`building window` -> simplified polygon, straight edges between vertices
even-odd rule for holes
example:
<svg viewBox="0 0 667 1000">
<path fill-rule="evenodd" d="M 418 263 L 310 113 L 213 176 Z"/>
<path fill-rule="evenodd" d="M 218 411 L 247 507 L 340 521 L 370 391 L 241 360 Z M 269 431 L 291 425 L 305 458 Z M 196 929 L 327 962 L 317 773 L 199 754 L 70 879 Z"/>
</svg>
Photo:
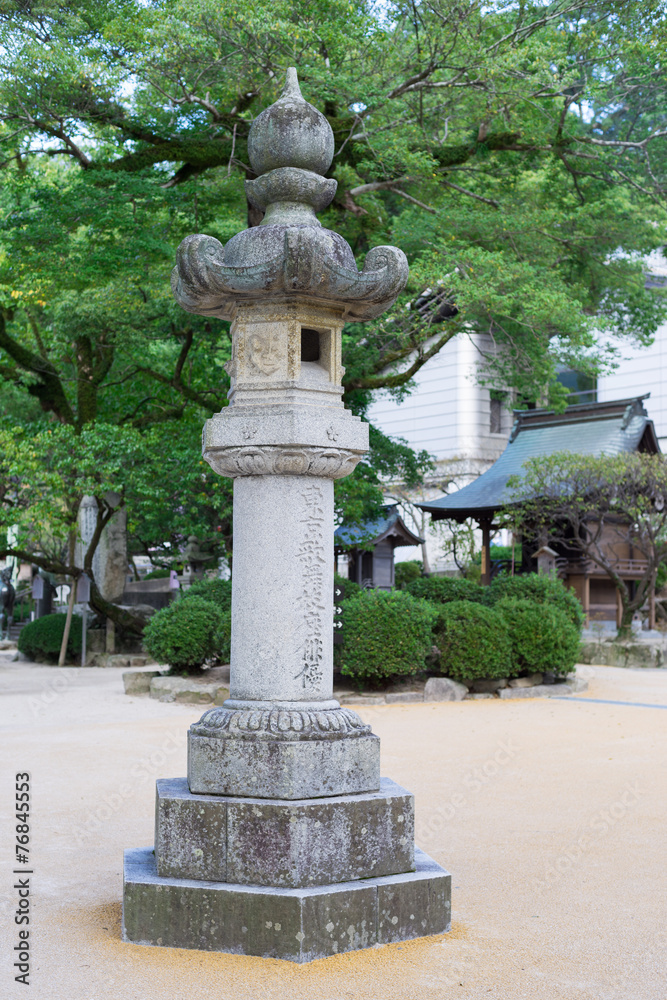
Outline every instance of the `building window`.
<svg viewBox="0 0 667 1000">
<path fill-rule="evenodd" d="M 570 370 L 561 370 L 557 376 L 557 380 L 562 386 L 568 390 L 568 405 L 593 402 L 597 402 L 597 380 L 594 376 Z"/>
</svg>

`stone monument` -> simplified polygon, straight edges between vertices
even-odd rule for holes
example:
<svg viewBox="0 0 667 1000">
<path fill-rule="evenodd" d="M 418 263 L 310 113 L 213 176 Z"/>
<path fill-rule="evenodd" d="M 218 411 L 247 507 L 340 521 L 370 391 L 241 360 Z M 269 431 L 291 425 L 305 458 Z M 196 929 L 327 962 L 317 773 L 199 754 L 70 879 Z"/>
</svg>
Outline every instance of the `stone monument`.
<svg viewBox="0 0 667 1000">
<path fill-rule="evenodd" d="M 404 253 L 393 247 L 374 247 L 359 273 L 350 248 L 340 235 L 322 228 L 314 213 L 331 203 L 337 183 L 322 176 L 333 160 L 333 133 L 325 118 L 302 98 L 294 68 L 278 101 L 254 119 L 247 144 L 256 179 L 245 183 L 249 201 L 265 214 L 262 224 L 238 234 L 225 245 L 203 234 L 189 237 L 180 246 L 172 283 L 176 299 L 188 311 L 232 320 L 229 405 L 204 426 L 203 455 L 217 472 L 234 478 L 234 553 L 230 698 L 191 727 L 188 737 L 188 777 L 157 781 L 155 848 L 126 851 L 123 930 L 125 941 L 307 961 L 345 951 L 447 931 L 450 925 L 450 875 L 415 847 L 413 795 L 380 775 L 380 743 L 368 724 L 333 698 L 333 481 L 350 473 L 368 449 L 368 427 L 342 406 L 341 329 L 346 320 L 364 321 L 383 313 L 406 284 L 408 268 Z"/>
</svg>

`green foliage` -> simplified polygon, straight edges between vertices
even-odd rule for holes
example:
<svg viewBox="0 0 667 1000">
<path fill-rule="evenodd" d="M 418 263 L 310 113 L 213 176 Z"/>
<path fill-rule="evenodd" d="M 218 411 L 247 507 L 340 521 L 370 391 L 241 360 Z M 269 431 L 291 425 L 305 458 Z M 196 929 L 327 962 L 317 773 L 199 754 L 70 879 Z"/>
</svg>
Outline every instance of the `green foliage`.
<svg viewBox="0 0 667 1000">
<path fill-rule="evenodd" d="M 342 600 L 347 600 L 362 593 L 362 588 L 354 581 L 335 573 L 334 576 L 334 585 L 343 587 L 345 596 Z"/>
<path fill-rule="evenodd" d="M 574 670 L 580 647 L 580 629 L 574 625 L 568 613 L 558 606 L 548 603 L 535 603 L 531 600 L 507 597 L 497 602 L 494 610 L 504 618 L 511 643 L 513 674 L 553 671 L 556 675 L 564 675 Z"/>
<path fill-rule="evenodd" d="M 495 609 L 465 600 L 455 600 L 440 607 L 434 631 L 435 641 L 440 651 L 440 670 L 445 675 L 465 683 L 480 679 L 509 677 L 515 672 L 511 660 L 511 645 L 504 619 Z"/>
<path fill-rule="evenodd" d="M 431 630 L 436 612 L 428 602 L 417 599 L 403 591 L 366 590 L 346 601 L 344 615 L 344 643 L 341 648 L 342 673 L 360 684 L 364 682 L 377 683 L 392 677 L 412 675 L 425 668 L 425 658 L 431 646 Z"/>
<path fill-rule="evenodd" d="M 219 633 L 223 625 L 221 610 L 217 605 L 200 597 L 194 596 L 185 600 L 177 600 L 151 617 L 144 632 L 144 643 L 146 650 L 157 662 L 169 664 L 174 671 L 196 672 L 208 660 L 217 654 L 221 646 Z"/>
<path fill-rule="evenodd" d="M 221 620 L 216 639 L 216 655 L 222 664 L 229 664 L 231 657 L 231 608 L 228 610 L 223 610 L 221 614 Z"/>
<path fill-rule="evenodd" d="M 25 625 L 20 632 L 18 640 L 18 649 L 32 660 L 39 662 L 52 663 L 58 662 L 66 621 L 66 614 L 50 614 L 37 619 Z M 80 657 L 82 646 L 82 620 L 80 616 L 72 615 L 66 654 L 67 661 L 74 662 Z"/>
<path fill-rule="evenodd" d="M 423 598 L 438 604 L 445 604 L 451 602 L 470 601 L 484 604 L 485 598 L 485 588 L 467 579 L 431 576 L 417 579 L 409 582 L 406 589 L 415 597 Z"/>
<path fill-rule="evenodd" d="M 407 561 L 402 561 L 395 564 L 395 585 L 397 589 L 406 589 L 408 584 L 417 579 L 421 578 L 423 567 L 423 563 L 418 560 L 411 560 Z"/>
<path fill-rule="evenodd" d="M 541 0 L 376 5 L 363 0 L 261 0 L 248 4 L 81 0 L 74 3 L 0 3 L 0 141 L 4 148 L 0 194 L 0 407 L 7 420 L 0 446 L 2 477 L 18 476 L 21 559 L 41 554 L 46 569 L 64 572 L 66 535 L 74 523 L 77 497 L 118 492 L 128 513 L 131 552 L 177 552 L 191 533 L 228 556 L 231 551 L 231 482 L 204 467 L 196 440 L 204 418 L 226 406 L 229 324 L 183 312 L 172 299 L 168 277 L 176 246 L 188 233 L 205 232 L 225 242 L 248 223 L 243 181 L 249 168 L 247 141 L 250 123 L 280 92 L 287 65 L 298 65 L 305 97 L 325 111 L 335 135 L 337 194 L 321 221 L 347 238 L 361 266 L 370 247 L 391 242 L 404 248 L 411 266 L 410 286 L 384 317 L 344 328 L 345 402 L 363 416 L 379 389 L 400 398 L 411 391 L 417 371 L 455 336 L 492 331 L 497 346 L 482 377 L 492 389 L 514 387 L 528 400 L 550 392 L 554 406 L 566 402 L 553 379 L 559 363 L 590 373 L 595 369 L 594 331 L 612 332 L 648 343 L 665 314 L 667 300 L 645 288 L 644 259 L 665 241 L 667 158 L 662 131 L 663 79 L 656 67 L 666 24 L 662 1 L 548 4 Z M 372 430 L 370 454 L 352 475 L 336 482 L 336 514 L 351 524 L 378 514 L 386 479 L 415 484 L 429 467 L 429 457 Z M 16 502 L 11 489 L 5 493 L 5 524 L 15 524 Z M 23 454 L 11 453 L 11 438 L 21 438 Z"/>
<path fill-rule="evenodd" d="M 544 538 L 553 546 L 569 553 L 571 558 L 591 560 L 604 571 L 617 589 L 622 606 L 619 634 L 628 634 L 633 616 L 644 607 L 652 592 L 661 565 L 667 562 L 667 465 L 662 454 L 628 453 L 594 455 L 559 452 L 548 456 L 528 459 L 519 475 L 507 480 L 511 494 L 504 515 L 507 523 L 526 534 Z M 630 582 L 623 572 L 621 553 L 630 554 L 643 571 Z"/>
<path fill-rule="evenodd" d="M 194 582 L 188 589 L 183 591 L 180 600 L 190 600 L 195 597 L 202 598 L 215 604 L 224 612 L 231 611 L 231 606 L 232 584 L 231 580 L 224 580 L 217 578 L 212 579 L 204 579 Z"/>
<path fill-rule="evenodd" d="M 147 573 L 143 578 L 144 580 L 163 579 L 170 577 L 170 569 L 158 568 Z"/>
<path fill-rule="evenodd" d="M 487 602 L 493 605 L 508 598 L 514 598 L 528 601 L 537 606 L 545 605 L 562 611 L 580 635 L 585 622 L 585 615 L 581 604 L 572 590 L 568 589 L 560 579 L 544 574 L 523 574 L 512 577 L 502 576 L 492 581 L 487 590 Z"/>
</svg>

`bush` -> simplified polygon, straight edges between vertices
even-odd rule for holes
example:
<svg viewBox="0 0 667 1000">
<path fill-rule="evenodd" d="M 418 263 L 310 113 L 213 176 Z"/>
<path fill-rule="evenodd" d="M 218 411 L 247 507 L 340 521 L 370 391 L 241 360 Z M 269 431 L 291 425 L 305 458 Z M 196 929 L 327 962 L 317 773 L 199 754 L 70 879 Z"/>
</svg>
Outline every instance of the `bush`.
<svg viewBox="0 0 667 1000">
<path fill-rule="evenodd" d="M 180 600 L 189 599 L 195 597 L 202 598 L 215 604 L 224 612 L 231 611 L 231 601 L 232 585 L 231 580 L 223 580 L 218 578 L 199 580 L 194 583 L 186 590 L 182 591 Z"/>
<path fill-rule="evenodd" d="M 411 675 L 425 669 L 425 658 L 431 647 L 431 629 L 437 611 L 428 602 L 415 598 L 404 591 L 366 590 L 345 601 L 343 643 L 339 648 L 342 673 L 360 683 L 364 681 L 380 681 L 389 677 Z"/>
<path fill-rule="evenodd" d="M 217 647 L 216 656 L 223 664 L 229 664 L 231 657 L 231 610 L 221 612 L 221 623 L 217 635 Z"/>
<path fill-rule="evenodd" d="M 334 575 L 334 585 L 340 585 L 344 590 L 345 597 L 342 600 L 347 600 L 361 593 L 362 593 L 362 588 L 355 582 L 336 573 Z"/>
<path fill-rule="evenodd" d="M 494 609 L 469 601 L 452 601 L 439 609 L 434 631 L 436 643 L 441 652 L 440 669 L 442 673 L 458 681 L 469 682 L 479 679 L 508 677 L 512 675 L 511 646 L 504 617 Z"/>
<path fill-rule="evenodd" d="M 18 649 L 31 660 L 48 663 L 58 663 L 67 614 L 48 614 L 25 625 L 19 634 L 18 643 Z M 66 658 L 74 663 L 80 657 L 82 646 L 82 620 L 80 616 L 73 614 L 67 646 Z"/>
<path fill-rule="evenodd" d="M 469 580 L 460 578 L 438 577 L 431 576 L 415 580 L 409 583 L 406 589 L 413 596 L 431 601 L 438 604 L 444 604 L 456 601 L 468 601 L 480 603 L 485 603 L 485 588 Z"/>
<path fill-rule="evenodd" d="M 201 668 L 205 661 L 217 655 L 223 644 L 223 613 L 218 605 L 199 596 L 195 595 L 177 601 L 153 615 L 144 630 L 144 645 L 150 656 L 160 663 L 167 663 L 175 670 L 193 672 Z"/>
<path fill-rule="evenodd" d="M 559 676 L 573 671 L 579 654 L 580 632 L 562 608 L 549 604 L 538 604 L 517 598 L 506 598 L 496 604 L 495 609 L 504 619 L 507 625 L 512 651 L 513 674 L 552 671 Z"/>
<path fill-rule="evenodd" d="M 492 605 L 507 598 L 526 600 L 538 605 L 546 605 L 557 608 L 565 613 L 580 634 L 585 622 L 585 615 L 581 604 L 573 592 L 566 587 L 560 579 L 544 574 L 523 574 L 513 577 L 503 576 L 493 580 L 487 589 L 487 600 Z"/>
<path fill-rule="evenodd" d="M 395 564 L 395 588 L 404 590 L 411 581 L 421 578 L 423 569 L 422 561 L 414 560 L 400 562 Z"/>
<path fill-rule="evenodd" d="M 154 570 L 153 570 L 146 574 L 143 579 L 146 580 L 161 579 L 169 577 L 171 570 L 163 568 L 159 568 Z"/>
</svg>

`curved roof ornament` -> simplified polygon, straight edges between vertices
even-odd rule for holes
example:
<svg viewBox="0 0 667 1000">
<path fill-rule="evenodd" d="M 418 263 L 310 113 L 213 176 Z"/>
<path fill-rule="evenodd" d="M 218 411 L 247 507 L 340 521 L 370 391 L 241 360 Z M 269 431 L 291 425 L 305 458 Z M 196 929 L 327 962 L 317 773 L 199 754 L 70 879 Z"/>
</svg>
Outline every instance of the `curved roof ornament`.
<svg viewBox="0 0 667 1000">
<path fill-rule="evenodd" d="M 323 228 L 316 215 L 330 204 L 336 193 L 337 181 L 323 177 L 334 157 L 334 136 L 326 117 L 302 97 L 295 68 L 289 68 L 280 98 L 253 121 L 248 138 L 248 153 L 256 178 L 245 182 L 246 196 L 253 206 L 265 213 L 262 224 L 237 234 L 224 246 L 213 237 L 198 234 L 186 238 L 178 248 L 176 266 L 172 274 L 172 289 L 179 304 L 188 311 L 232 320 L 237 303 L 267 296 L 313 298 L 340 308 L 347 319 L 367 320 L 383 313 L 404 289 L 408 276 L 407 258 L 400 249 L 388 246 L 375 247 L 367 255 L 363 270 L 359 271 L 350 247 L 340 234 Z"/>
</svg>

